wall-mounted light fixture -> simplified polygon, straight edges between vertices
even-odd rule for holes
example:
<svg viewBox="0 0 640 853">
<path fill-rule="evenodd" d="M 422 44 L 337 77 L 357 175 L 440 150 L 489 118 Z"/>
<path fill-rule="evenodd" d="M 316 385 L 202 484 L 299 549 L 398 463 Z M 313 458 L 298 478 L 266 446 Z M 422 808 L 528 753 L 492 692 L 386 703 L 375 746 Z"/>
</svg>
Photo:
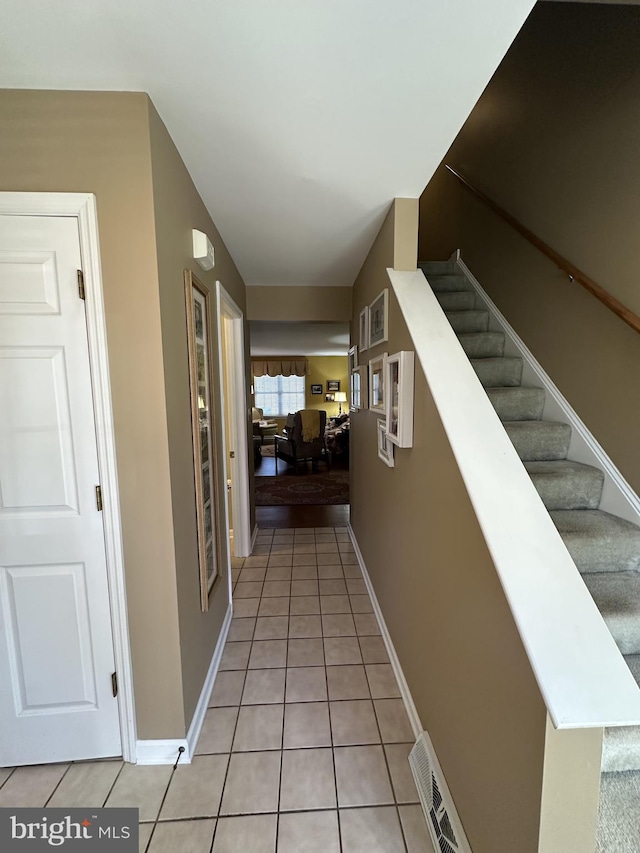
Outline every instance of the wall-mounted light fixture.
<svg viewBox="0 0 640 853">
<path fill-rule="evenodd" d="M 341 392 L 339 391 L 334 393 L 334 400 L 339 403 L 339 415 L 343 414 L 342 413 L 342 403 L 347 403 L 347 397 L 346 392 Z"/>
<path fill-rule="evenodd" d="M 193 257 L 202 268 L 207 271 L 212 269 L 215 265 L 214 254 L 214 247 L 205 233 L 195 229 L 192 230 L 193 241 Z"/>
</svg>

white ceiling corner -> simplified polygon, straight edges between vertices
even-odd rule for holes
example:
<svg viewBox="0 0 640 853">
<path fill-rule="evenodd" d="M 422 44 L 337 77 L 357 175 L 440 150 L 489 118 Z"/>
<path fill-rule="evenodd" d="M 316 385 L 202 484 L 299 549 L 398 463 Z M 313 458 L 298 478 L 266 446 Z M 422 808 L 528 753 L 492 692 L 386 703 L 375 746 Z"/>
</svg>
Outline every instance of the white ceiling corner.
<svg viewBox="0 0 640 853">
<path fill-rule="evenodd" d="M 532 0 L 323 0 L 191 0 L 186 5 L 167 0 L 4 0 L 0 8 L 0 87 L 147 91 L 172 136 L 247 285 L 351 285 L 394 196 L 418 197 L 534 4 Z"/>
</svg>

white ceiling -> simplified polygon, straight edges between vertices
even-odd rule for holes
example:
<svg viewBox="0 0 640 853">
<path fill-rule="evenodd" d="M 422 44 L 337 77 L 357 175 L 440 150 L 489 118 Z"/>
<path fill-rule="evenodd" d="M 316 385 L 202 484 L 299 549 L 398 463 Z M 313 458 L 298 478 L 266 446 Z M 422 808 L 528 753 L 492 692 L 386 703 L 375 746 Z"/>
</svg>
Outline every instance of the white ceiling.
<svg viewBox="0 0 640 853">
<path fill-rule="evenodd" d="M 250 321 L 251 356 L 310 356 L 317 355 L 346 356 L 349 348 L 350 329 L 348 323 L 291 322 Z"/>
<path fill-rule="evenodd" d="M 419 196 L 532 7 L 533 0 L 237 0 L 39 0 L 2 0 L 0 7 L 0 87 L 148 91 L 175 142 L 247 285 L 351 285 L 393 197 Z"/>
</svg>

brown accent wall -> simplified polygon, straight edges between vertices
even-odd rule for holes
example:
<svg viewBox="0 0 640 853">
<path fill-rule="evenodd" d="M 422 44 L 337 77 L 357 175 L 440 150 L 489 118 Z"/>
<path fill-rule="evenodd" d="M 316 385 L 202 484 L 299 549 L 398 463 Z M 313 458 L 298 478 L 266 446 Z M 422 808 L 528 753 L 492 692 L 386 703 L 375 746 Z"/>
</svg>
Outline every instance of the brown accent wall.
<svg viewBox="0 0 640 853">
<path fill-rule="evenodd" d="M 226 569 L 229 544 L 224 534 L 220 542 L 220 575 L 214 586 L 208 612 L 201 612 L 197 550 L 197 542 L 185 306 L 183 271 L 188 268 L 211 290 L 214 370 L 219 364 L 215 323 L 215 283 L 218 279 L 240 308 L 245 311 L 245 292 L 244 284 L 166 128 L 149 100 L 150 142 L 162 334 L 162 342 L 171 481 L 171 488 L 185 722 L 188 727 L 196 706 L 228 605 L 228 579 Z M 215 247 L 215 269 L 206 272 L 193 260 L 192 235 L 193 227 L 207 234 Z M 221 435 L 223 414 L 218 404 L 215 412 L 218 495 L 225 496 Z M 216 388 L 219 384 L 218 375 L 211 377 Z"/>
<path fill-rule="evenodd" d="M 249 286 L 247 290 L 247 310 L 248 320 L 277 321 L 307 321 L 348 322 L 351 318 L 351 309 L 352 287 L 310 286 Z"/>
<path fill-rule="evenodd" d="M 430 734 L 474 853 L 536 853 L 538 847 L 546 710 L 430 392 L 419 365 L 415 369 L 414 447 L 395 450 L 396 466 L 391 470 L 377 458 L 376 414 L 365 410 L 352 414 L 351 471 L 351 522 L 422 723 Z M 390 289 L 389 341 L 359 355 L 362 361 L 380 353 L 414 348 L 385 270 L 399 264 L 415 267 L 416 203 L 402 198 L 392 208 L 354 285 L 353 328 L 357 330 L 358 313 L 386 286 Z M 414 234 L 412 265 L 403 248 Z"/>
<path fill-rule="evenodd" d="M 640 9 L 633 6 L 538 3 L 445 158 L 518 219 L 635 312 L 640 315 L 638 227 L 640 220 L 640 174 L 637 161 L 640 144 L 640 65 L 635 61 L 640 41 Z M 467 264 L 634 488 L 640 491 L 640 456 L 636 450 L 640 426 L 640 396 L 632 390 L 640 386 L 640 337 L 476 200 L 441 168 L 425 190 L 420 203 L 420 259 L 443 259 L 459 247 Z"/>
</svg>

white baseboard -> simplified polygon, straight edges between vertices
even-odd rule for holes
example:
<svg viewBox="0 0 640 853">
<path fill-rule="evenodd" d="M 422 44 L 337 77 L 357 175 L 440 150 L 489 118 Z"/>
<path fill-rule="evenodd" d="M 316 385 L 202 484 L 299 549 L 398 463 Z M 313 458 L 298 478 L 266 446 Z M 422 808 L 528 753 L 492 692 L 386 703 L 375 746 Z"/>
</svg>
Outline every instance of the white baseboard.
<svg viewBox="0 0 640 853">
<path fill-rule="evenodd" d="M 180 757 L 180 764 L 191 764 L 191 758 L 188 743 L 186 739 L 159 739 L 157 740 L 137 740 L 136 745 L 136 764 L 144 765 L 174 764 L 178 758 L 180 746 L 184 748 L 184 751 Z"/>
<path fill-rule="evenodd" d="M 187 764 L 191 763 L 205 717 L 208 705 L 232 619 L 232 605 L 229 603 L 212 658 L 186 738 L 182 739 L 152 740 L 138 740 L 136 746 L 137 764 L 174 764 L 178 756 L 180 747 L 184 747 L 184 751 L 180 757 L 180 764 Z"/>
<path fill-rule="evenodd" d="M 380 626 L 381 632 L 393 671 L 396 677 L 403 701 L 416 739 L 423 730 L 421 722 L 407 683 L 379 604 L 353 529 L 349 522 L 348 530 L 369 595 L 373 606 L 374 612 Z"/>
</svg>

